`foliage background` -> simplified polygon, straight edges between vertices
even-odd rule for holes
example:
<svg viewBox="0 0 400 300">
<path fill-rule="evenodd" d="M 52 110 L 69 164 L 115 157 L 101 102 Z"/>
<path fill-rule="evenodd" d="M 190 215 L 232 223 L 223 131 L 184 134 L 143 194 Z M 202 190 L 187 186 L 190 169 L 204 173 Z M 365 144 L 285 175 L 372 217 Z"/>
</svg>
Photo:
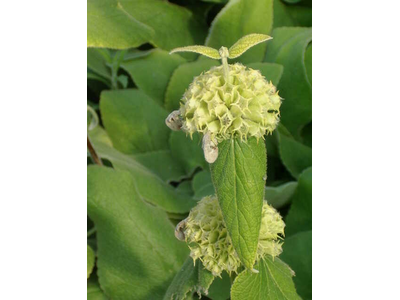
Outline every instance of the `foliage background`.
<svg viewBox="0 0 400 300">
<path fill-rule="evenodd" d="M 312 50 L 311 37 L 311 1 L 286 0 L 190 1 L 88 0 L 88 40 L 87 63 L 88 105 L 98 113 L 100 124 L 87 132 L 92 144 L 103 161 L 104 167 L 96 166 L 88 155 L 88 299 L 163 299 L 173 279 L 189 255 L 186 245 L 177 241 L 173 234 L 173 228 L 203 196 L 214 193 L 208 165 L 204 160 L 198 135 L 192 141 L 181 132 L 172 132 L 165 126 L 164 121 L 169 112 L 179 107 L 180 98 L 192 79 L 218 62 L 191 54 L 169 55 L 167 51 L 179 46 L 204 44 L 217 48 L 223 45 L 228 47 L 245 34 L 254 33 L 271 34 L 273 40 L 255 47 L 237 60 L 259 71 L 277 86 L 284 100 L 281 109 L 281 123 L 273 135 L 266 138 L 268 168 L 267 169 L 266 198 L 284 217 L 287 225 L 284 251 L 280 257 L 297 273 L 294 281 L 298 294 L 304 299 L 311 299 L 311 146 L 312 142 L 311 93 L 312 76 L 311 71 Z M 225 276 L 212 282 L 208 298 L 213 299 L 229 299 L 230 280 Z M 93 115 L 88 112 L 88 124 L 94 121 Z M 193 287 L 188 284 L 180 289 L 188 290 Z"/>
</svg>

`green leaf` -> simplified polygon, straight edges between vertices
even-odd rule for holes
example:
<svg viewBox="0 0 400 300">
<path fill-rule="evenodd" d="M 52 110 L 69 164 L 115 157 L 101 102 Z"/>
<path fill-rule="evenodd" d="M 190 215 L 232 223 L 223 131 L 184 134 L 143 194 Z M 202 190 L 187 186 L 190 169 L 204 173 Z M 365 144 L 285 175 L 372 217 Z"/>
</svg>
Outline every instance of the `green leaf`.
<svg viewBox="0 0 400 300">
<path fill-rule="evenodd" d="M 270 186 L 265 187 L 265 199 L 267 200 L 268 204 L 272 205 L 274 208 L 278 209 L 284 206 L 289 203 L 294 193 L 297 186 L 297 182 L 289 182 L 276 187 L 268 187 Z"/>
<path fill-rule="evenodd" d="M 241 38 L 233 45 L 229 48 L 229 58 L 232 59 L 236 58 L 240 56 L 249 49 L 265 41 L 272 39 L 272 37 L 267 35 L 254 33 L 255 34 L 249 34 Z"/>
<path fill-rule="evenodd" d="M 106 300 L 108 299 L 104 294 L 99 285 L 98 282 L 90 279 L 87 282 L 87 300 Z"/>
<path fill-rule="evenodd" d="M 178 241 L 174 236 L 174 228 L 163 211 L 143 201 L 141 196 L 137 192 L 136 184 L 129 173 L 124 171 L 118 171 L 105 167 L 93 166 L 88 168 L 88 214 L 95 224 L 97 229 L 98 253 L 97 261 L 99 281 L 107 296 L 113 299 L 161 299 L 167 289 L 175 274 L 180 268 L 188 254 L 188 250 L 185 244 Z"/>
<path fill-rule="evenodd" d="M 201 200 L 203 197 L 215 194 L 215 190 L 213 184 L 212 185 L 211 173 L 207 170 L 203 170 L 195 175 L 192 182 L 192 187 L 195 193 L 193 198 L 197 200 Z"/>
<path fill-rule="evenodd" d="M 177 55 L 170 55 L 165 51 L 158 49 L 154 49 L 149 55 L 126 61 L 121 64 L 121 67 L 129 73 L 138 88 L 154 99 L 159 104 L 163 107 L 164 101 L 164 97 L 168 83 L 173 72 L 178 66 L 186 61 L 186 60 Z"/>
<path fill-rule="evenodd" d="M 306 50 L 305 57 L 305 63 L 307 74 L 308 81 L 309 81 L 312 86 L 312 43 L 310 43 L 307 48 Z"/>
<path fill-rule="evenodd" d="M 311 28 L 276 28 L 272 34 L 274 38 L 269 44 L 268 49 L 266 54 L 265 61 L 278 63 L 284 66 L 284 71 L 278 86 L 280 92 L 280 96 L 285 99 L 281 107 L 281 121 L 297 140 L 302 127 L 311 121 L 311 113 L 312 109 L 311 104 L 312 98 L 310 82 L 308 80 L 304 60 L 306 48 L 311 41 Z"/>
<path fill-rule="evenodd" d="M 178 67 L 173 73 L 169 83 L 167 89 L 165 97 L 165 106 L 168 111 L 179 109 L 180 98 L 181 99 L 185 91 L 193 80 L 195 76 L 199 75 L 204 71 L 208 70 L 212 67 L 220 64 L 216 61 L 208 59 L 205 59 L 183 64 Z"/>
<path fill-rule="evenodd" d="M 298 232 L 312 230 L 312 168 L 309 168 L 300 175 L 297 188 L 294 195 L 291 206 L 285 221 L 286 225 L 285 232 L 286 236 L 288 237 Z"/>
<path fill-rule="evenodd" d="M 129 13 L 122 5 L 122 1 L 112 0 L 87 0 L 87 47 L 102 47 L 116 49 L 121 49 L 140 46 L 142 44 L 150 41 L 155 34 L 154 30 L 150 27 L 142 23 Z"/>
<path fill-rule="evenodd" d="M 272 29 L 273 17 L 273 8 L 272 6 L 273 0 L 231 0 L 218 14 L 212 23 L 206 42 L 207 46 L 218 49 L 222 46 L 229 47 L 245 35 L 254 33 L 265 34 L 270 34 Z M 265 43 L 257 46 L 243 54 L 238 60 L 243 63 L 256 62 L 262 61 L 267 46 Z"/>
<path fill-rule="evenodd" d="M 312 165 L 312 152 L 311 148 L 295 140 L 285 128 L 280 124 L 277 131 L 278 133 L 279 149 L 282 162 L 288 171 L 296 178 L 298 178 L 301 172 Z"/>
<path fill-rule="evenodd" d="M 304 27 L 312 27 L 312 11 L 311 7 L 307 7 L 298 5 L 287 5 L 282 1 L 278 0 L 274 0 L 273 4 L 274 8 L 273 15 L 274 13 L 274 28 L 283 27 L 291 27 L 295 26 Z"/>
<path fill-rule="evenodd" d="M 186 173 L 182 165 L 178 163 L 173 157 L 170 150 L 159 150 L 161 151 L 156 151 L 137 154 L 133 155 L 133 158 L 138 162 L 153 172 L 160 177 L 163 181 L 168 182 L 175 181 L 179 181 L 183 178 L 186 177 Z"/>
<path fill-rule="evenodd" d="M 203 42 L 206 34 L 206 28 L 205 23 L 200 23 L 188 9 L 165 1 L 155 0 L 149 0 L 145 1 L 139 0 L 88 0 L 88 46 L 118 49 L 124 49 L 138 46 L 144 43 L 149 42 L 158 47 L 167 50 L 180 46 L 198 44 Z"/>
<path fill-rule="evenodd" d="M 230 298 L 231 282 L 229 275 L 225 272 L 222 273 L 222 278 L 218 277 L 215 278 L 211 285 L 209 289 L 208 297 L 213 300 L 225 300 Z"/>
<path fill-rule="evenodd" d="M 191 199 L 191 198 L 182 194 L 178 194 L 173 188 L 173 187 L 165 183 L 162 179 L 138 162 L 131 156 L 126 155 L 109 146 L 95 140 L 92 140 L 94 147 L 101 158 L 109 160 L 115 169 L 129 171 L 135 184 L 137 194 L 142 200 L 153 204 L 170 213 L 186 213 L 197 203 Z"/>
<path fill-rule="evenodd" d="M 186 174 L 188 175 L 192 174 L 195 169 L 199 167 L 204 168 L 202 169 L 208 168 L 208 164 L 205 162 L 203 151 L 201 147 L 201 140 L 199 134 L 193 134 L 193 140 L 182 131 L 173 131 L 171 133 L 169 143 L 171 151 L 172 156 L 176 162 L 180 163 L 185 171 Z"/>
<path fill-rule="evenodd" d="M 214 184 L 226 226 L 234 247 L 238 255 L 245 267 L 251 270 L 255 261 L 261 220 L 261 213 L 263 202 L 265 180 L 263 179 L 266 173 L 266 150 L 264 141 L 258 141 L 254 138 L 250 138 L 247 142 L 242 142 L 237 138 L 224 141 L 218 145 L 219 151 L 219 156 L 215 163 L 210 165 L 213 184 Z"/>
<path fill-rule="evenodd" d="M 295 271 L 296 275 L 293 280 L 295 284 L 298 294 L 305 300 L 312 300 L 312 231 L 303 231 L 295 234 L 285 239 L 283 246 L 283 252 L 280 257 L 291 266 L 291 268 Z"/>
<path fill-rule="evenodd" d="M 215 49 L 210 47 L 197 45 L 195 45 L 193 46 L 180 47 L 173 49 L 170 53 L 170 54 L 178 52 L 191 52 L 203 55 L 204 56 L 214 59 L 219 59 L 221 58 L 219 53 L 218 50 Z"/>
<path fill-rule="evenodd" d="M 95 255 L 93 250 L 88 244 L 87 246 L 87 278 L 89 278 L 91 273 L 92 273 L 93 268 L 95 263 Z"/>
<path fill-rule="evenodd" d="M 142 92 L 134 89 L 128 90 L 108 91 L 101 93 L 100 108 L 102 119 L 108 134 L 113 142 L 114 147 L 124 153 L 130 154 L 169 149 L 168 141 L 170 130 L 165 124 L 165 119 L 168 113 Z"/>
<path fill-rule="evenodd" d="M 207 270 L 203 267 L 200 261 L 197 261 L 195 265 L 192 258 L 188 257 L 182 267 L 180 271 L 177 273 L 163 298 L 165 300 L 181 300 L 186 299 L 186 297 L 196 292 L 200 295 L 201 293 L 208 294 L 208 290 L 210 286 L 214 279 L 214 276 Z"/>
<path fill-rule="evenodd" d="M 234 300 L 250 299 L 269 300 L 278 300 L 282 299 L 284 300 L 301 299 L 297 294 L 292 280 L 293 272 L 287 265 L 278 258 L 272 259 L 269 255 L 264 258 L 254 267 L 259 270 L 259 274 L 252 273 L 248 271 L 244 271 L 238 275 L 233 284 L 231 292 L 231 299 Z"/>
<path fill-rule="evenodd" d="M 269 81 L 272 81 L 273 85 L 277 86 L 283 73 L 283 66 L 279 65 L 280 64 L 268 63 L 249 63 L 251 64 L 247 64 L 247 66 L 253 69 L 259 70 L 264 77 Z"/>
</svg>

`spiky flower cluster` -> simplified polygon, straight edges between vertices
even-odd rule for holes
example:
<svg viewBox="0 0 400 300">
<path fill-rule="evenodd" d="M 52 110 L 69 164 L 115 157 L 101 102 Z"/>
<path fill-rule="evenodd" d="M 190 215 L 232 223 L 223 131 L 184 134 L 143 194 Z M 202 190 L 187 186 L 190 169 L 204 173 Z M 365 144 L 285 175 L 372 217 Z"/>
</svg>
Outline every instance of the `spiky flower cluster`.
<svg viewBox="0 0 400 300">
<path fill-rule="evenodd" d="M 183 122 L 182 130 L 192 135 L 196 131 L 204 134 L 208 132 L 219 142 L 232 137 L 240 137 L 243 141 L 250 137 L 263 138 L 266 132 L 271 134 L 279 122 L 281 99 L 272 83 L 267 81 L 260 72 L 237 63 L 229 66 L 229 76 L 224 75 L 223 66 L 215 67 L 195 78 L 181 100 L 180 112 Z"/>
<path fill-rule="evenodd" d="M 184 231 L 185 239 L 191 251 L 190 254 L 194 261 L 200 259 L 205 267 L 215 276 L 220 276 L 222 271 L 226 271 L 230 274 L 233 272 L 237 273 L 241 263 L 239 258 L 233 246 L 225 225 L 220 207 L 216 196 L 208 196 L 199 201 L 197 206 L 192 209 L 186 221 Z M 282 245 L 279 241 L 284 234 L 284 229 L 285 225 L 281 217 L 278 212 L 264 201 L 262 212 L 262 218 L 257 255 L 257 261 L 266 255 L 277 256 L 282 252 Z"/>
</svg>

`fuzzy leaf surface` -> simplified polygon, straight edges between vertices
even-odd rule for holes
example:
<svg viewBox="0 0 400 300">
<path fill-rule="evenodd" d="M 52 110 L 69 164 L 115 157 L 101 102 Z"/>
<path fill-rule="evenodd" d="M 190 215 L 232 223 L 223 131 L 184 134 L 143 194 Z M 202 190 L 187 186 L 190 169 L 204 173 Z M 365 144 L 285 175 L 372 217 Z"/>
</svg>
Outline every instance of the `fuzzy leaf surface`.
<svg viewBox="0 0 400 300">
<path fill-rule="evenodd" d="M 229 58 L 232 59 L 236 58 L 240 56 L 249 49 L 254 46 L 265 41 L 272 39 L 272 37 L 267 35 L 254 33 L 255 34 L 250 34 L 245 36 L 241 38 L 233 45 L 229 48 Z"/>
<path fill-rule="evenodd" d="M 243 271 L 235 280 L 231 292 L 231 299 L 234 300 L 250 299 L 255 300 L 299 300 L 301 299 L 297 294 L 292 278 L 293 275 L 291 269 L 283 262 L 278 258 L 273 259 L 269 256 L 267 256 L 259 262 L 255 267 L 260 272 L 257 274 L 246 271 Z"/>
<path fill-rule="evenodd" d="M 198 45 L 194 45 L 192 46 L 180 47 L 173 49 L 170 53 L 170 54 L 180 52 L 191 52 L 203 55 L 204 56 L 214 59 L 219 59 L 221 58 L 219 53 L 218 50 L 215 49 L 210 47 Z"/>
<path fill-rule="evenodd" d="M 165 150 L 169 149 L 168 141 L 170 130 L 165 124 L 165 119 L 168 115 L 166 111 L 162 108 L 151 98 L 139 90 L 133 89 L 125 89 L 127 90 L 106 91 L 101 94 L 100 109 L 102 117 L 106 130 L 112 141 L 115 148 L 124 153 L 129 154 L 141 153 L 150 151 Z"/>
<path fill-rule="evenodd" d="M 284 71 L 278 86 L 280 91 L 280 96 L 285 99 L 281 107 L 281 121 L 296 139 L 299 139 L 300 131 L 302 127 L 311 121 L 312 113 L 312 109 L 311 105 L 312 97 L 311 85 L 308 79 L 306 68 L 304 61 L 307 45 L 311 42 L 312 36 L 311 28 L 289 27 L 275 29 L 272 34 L 274 38 L 269 44 L 264 61 L 273 62 L 283 65 Z"/>
<path fill-rule="evenodd" d="M 219 151 L 219 156 L 215 163 L 210 165 L 212 179 L 223 215 L 226 226 L 234 247 L 239 257 L 248 270 L 252 268 L 255 260 L 258 242 L 264 193 L 264 186 L 265 182 L 263 178 L 266 173 L 266 152 L 265 143 L 262 141 L 257 142 L 255 138 L 248 139 L 247 143 L 237 138 L 224 141 L 218 145 Z"/>
<path fill-rule="evenodd" d="M 143 201 L 137 191 L 135 184 L 130 174 L 125 171 L 119 171 L 104 167 L 92 166 L 88 168 L 88 214 L 95 224 L 97 229 L 98 255 L 97 265 L 100 284 L 107 296 L 113 299 L 161 299 L 164 295 L 175 274 L 180 268 L 188 254 L 188 250 L 185 244 L 180 242 L 175 238 L 173 226 L 163 211 Z"/>
<path fill-rule="evenodd" d="M 295 191 L 297 186 L 297 182 L 292 181 L 281 185 L 280 186 L 272 187 L 266 186 L 265 189 L 265 199 L 267 200 L 268 204 L 272 205 L 274 208 L 278 209 L 288 204 L 293 195 Z"/>
<path fill-rule="evenodd" d="M 146 56 L 128 60 L 122 63 L 120 66 L 128 72 L 139 89 L 155 100 L 159 105 L 163 106 L 164 98 L 168 83 L 173 72 L 178 66 L 187 61 L 178 55 L 171 55 L 166 51 L 156 49 Z"/>
</svg>

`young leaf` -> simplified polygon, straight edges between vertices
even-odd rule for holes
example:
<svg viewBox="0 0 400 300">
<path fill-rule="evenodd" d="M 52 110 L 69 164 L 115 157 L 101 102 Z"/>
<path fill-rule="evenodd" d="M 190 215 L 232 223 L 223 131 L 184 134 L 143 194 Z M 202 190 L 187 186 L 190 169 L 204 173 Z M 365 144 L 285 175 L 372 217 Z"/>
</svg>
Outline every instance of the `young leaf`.
<svg viewBox="0 0 400 300">
<path fill-rule="evenodd" d="M 255 267 L 260 272 L 257 274 L 247 271 L 243 271 L 235 280 L 231 292 L 231 299 L 234 300 L 250 299 L 267 300 L 300 300 L 301 298 L 297 295 L 295 287 L 292 280 L 293 272 L 288 266 L 278 258 L 273 259 L 267 255 L 265 258 L 261 260 Z"/>
<path fill-rule="evenodd" d="M 213 59 L 219 59 L 221 58 L 219 53 L 218 50 L 215 49 L 210 47 L 197 45 L 192 45 L 194 46 L 189 46 L 176 48 L 169 52 L 171 54 L 179 52 L 192 52 L 200 54 Z"/>
<path fill-rule="evenodd" d="M 87 278 L 89 278 L 91 273 L 92 273 L 93 268 L 95 263 L 95 255 L 93 250 L 88 244 L 87 246 Z"/>
<path fill-rule="evenodd" d="M 266 173 L 266 153 L 265 144 L 262 140 L 257 142 L 256 138 L 251 138 L 246 142 L 241 142 L 239 138 L 226 140 L 219 144 L 219 156 L 215 163 L 210 165 L 212 178 L 227 229 L 231 238 L 234 247 L 239 257 L 245 266 L 251 270 L 255 261 L 261 220 L 261 212 L 263 203 L 264 189 L 264 177 Z"/>
<path fill-rule="evenodd" d="M 97 259 L 99 282 L 108 297 L 112 299 L 135 299 L 139 300 L 156 299 L 162 299 L 175 274 L 179 270 L 188 254 L 188 249 L 185 244 L 180 242 L 175 238 L 173 225 L 162 210 L 143 201 L 137 191 L 136 184 L 128 172 L 115 170 L 105 167 L 92 166 L 87 169 L 88 177 L 87 191 L 88 195 L 88 213 L 90 218 L 96 225 L 97 231 L 96 235 L 98 244 Z"/>
<path fill-rule="evenodd" d="M 255 34 L 250 34 L 243 37 L 238 40 L 234 45 L 229 48 L 229 58 L 232 59 L 236 58 L 240 56 L 249 49 L 254 46 L 262 42 L 263 42 L 273 38 L 272 37 L 264 34 L 260 34 L 254 33 Z"/>
<path fill-rule="evenodd" d="M 207 295 L 210 286 L 214 279 L 214 276 L 207 270 L 203 267 L 200 261 L 197 261 L 195 265 L 194 265 L 192 257 L 188 257 L 182 267 L 180 271 L 176 274 L 165 295 L 164 296 L 163 300 L 180 300 L 187 299 L 186 297 L 196 292 L 196 293 L 200 294 L 202 293 Z"/>
</svg>

